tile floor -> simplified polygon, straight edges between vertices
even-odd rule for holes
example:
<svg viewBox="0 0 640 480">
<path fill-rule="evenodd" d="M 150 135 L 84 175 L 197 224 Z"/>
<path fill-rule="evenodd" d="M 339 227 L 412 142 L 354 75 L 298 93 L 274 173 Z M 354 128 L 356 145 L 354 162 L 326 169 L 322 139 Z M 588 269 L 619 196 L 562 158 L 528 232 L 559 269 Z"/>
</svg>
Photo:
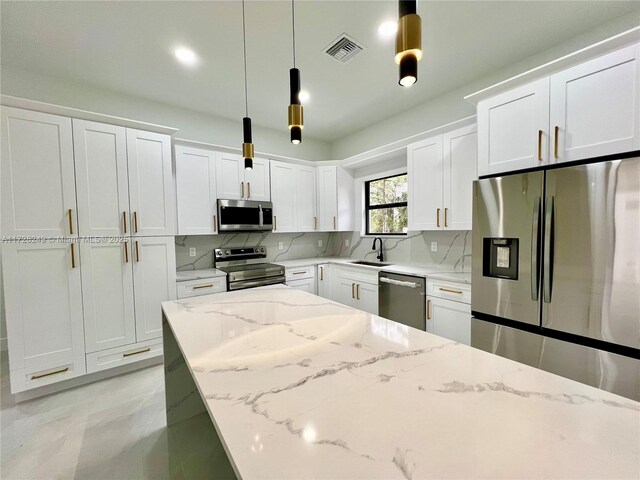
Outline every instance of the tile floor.
<svg viewBox="0 0 640 480">
<path fill-rule="evenodd" d="M 68 478 L 91 479 L 159 479 L 184 477 L 183 473 L 170 475 L 165 409 L 163 367 L 159 365 L 18 404 L 14 402 L 10 394 L 6 352 L 2 354 L 0 372 L 0 476 L 3 480 L 14 479 L 49 479 Z"/>
</svg>

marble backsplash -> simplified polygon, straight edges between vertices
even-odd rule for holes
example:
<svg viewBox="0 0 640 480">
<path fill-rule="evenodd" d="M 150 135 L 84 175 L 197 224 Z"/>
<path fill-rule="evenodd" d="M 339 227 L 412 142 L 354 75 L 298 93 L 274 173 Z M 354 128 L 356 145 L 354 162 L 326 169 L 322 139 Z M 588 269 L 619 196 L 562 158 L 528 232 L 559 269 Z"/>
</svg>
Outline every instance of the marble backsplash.
<svg viewBox="0 0 640 480">
<path fill-rule="evenodd" d="M 371 249 L 373 238 L 361 237 L 359 232 L 347 232 L 333 233 L 298 233 L 294 234 L 276 233 L 243 233 L 208 236 L 177 236 L 175 240 L 176 248 L 176 262 L 179 271 L 209 268 L 213 266 L 213 252 L 214 248 L 254 246 L 266 246 L 268 255 L 265 261 L 289 260 L 301 258 L 342 256 L 360 259 L 375 260 L 377 253 Z M 433 231 L 431 232 L 410 232 L 406 238 L 389 238 L 383 239 L 385 262 L 411 263 L 446 266 L 461 272 L 471 271 L 471 231 Z M 431 242 L 437 242 L 437 252 L 431 252 Z M 196 254 L 193 258 L 189 254 L 190 248 L 196 248 Z M 278 249 L 281 241 L 284 249 Z M 345 245 L 348 239 L 349 246 Z"/>
</svg>

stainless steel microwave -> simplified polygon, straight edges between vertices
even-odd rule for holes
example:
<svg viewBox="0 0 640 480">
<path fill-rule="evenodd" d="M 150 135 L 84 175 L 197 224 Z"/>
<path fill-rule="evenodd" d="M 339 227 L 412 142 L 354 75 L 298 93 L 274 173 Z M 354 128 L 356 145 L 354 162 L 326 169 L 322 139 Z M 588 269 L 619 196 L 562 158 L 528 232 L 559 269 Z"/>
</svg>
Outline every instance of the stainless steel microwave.
<svg viewBox="0 0 640 480">
<path fill-rule="evenodd" d="M 218 202 L 218 229 L 220 232 L 229 231 L 271 231 L 273 228 L 273 206 L 271 202 L 248 201 L 238 200 L 220 200 Z"/>
</svg>

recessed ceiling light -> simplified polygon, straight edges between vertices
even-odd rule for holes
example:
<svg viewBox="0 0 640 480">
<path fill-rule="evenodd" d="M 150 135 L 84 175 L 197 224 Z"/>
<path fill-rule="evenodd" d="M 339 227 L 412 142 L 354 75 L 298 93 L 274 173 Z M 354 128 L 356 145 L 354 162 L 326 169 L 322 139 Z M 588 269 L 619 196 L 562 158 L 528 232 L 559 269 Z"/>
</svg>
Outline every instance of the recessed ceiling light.
<svg viewBox="0 0 640 480">
<path fill-rule="evenodd" d="M 196 54 L 191 49 L 184 47 L 179 47 L 174 50 L 175 57 L 182 63 L 186 65 L 192 66 L 198 63 L 198 58 Z"/>
<path fill-rule="evenodd" d="M 397 31 L 397 21 L 385 21 L 379 25 L 378 30 L 379 35 L 383 37 L 391 37 L 395 35 Z"/>
<path fill-rule="evenodd" d="M 299 93 L 299 98 L 302 103 L 306 102 L 310 99 L 310 95 L 308 91 L 304 90 L 301 90 Z"/>
</svg>

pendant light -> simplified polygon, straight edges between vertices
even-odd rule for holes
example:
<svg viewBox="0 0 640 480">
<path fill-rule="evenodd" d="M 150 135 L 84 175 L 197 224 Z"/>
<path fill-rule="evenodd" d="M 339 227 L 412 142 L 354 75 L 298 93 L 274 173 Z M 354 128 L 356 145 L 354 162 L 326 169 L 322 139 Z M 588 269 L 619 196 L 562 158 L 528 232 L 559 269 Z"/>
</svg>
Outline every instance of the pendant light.
<svg viewBox="0 0 640 480">
<path fill-rule="evenodd" d="M 422 58 L 421 39 L 421 19 L 417 12 L 417 0 L 399 0 L 398 4 L 399 8 L 399 19 L 396 40 L 396 52 L 395 61 L 399 66 L 399 84 L 404 87 L 409 87 L 416 83 L 418 76 L 418 61 Z"/>
<path fill-rule="evenodd" d="M 245 0 L 242 0 L 243 35 L 244 72 L 245 102 L 245 116 L 243 119 L 243 135 L 242 154 L 244 158 L 244 165 L 246 170 L 253 170 L 254 147 L 252 140 L 252 132 L 251 119 L 248 114 L 248 99 L 247 76 L 247 65 L 246 42 L 245 11 Z"/>
<path fill-rule="evenodd" d="M 293 68 L 290 69 L 290 104 L 288 108 L 288 124 L 290 131 L 291 139 L 291 143 L 298 144 L 302 142 L 303 116 L 303 108 L 300 102 L 300 71 L 296 68 L 295 27 L 295 13 L 294 0 L 291 1 L 292 13 L 292 36 L 293 58 Z"/>
</svg>

